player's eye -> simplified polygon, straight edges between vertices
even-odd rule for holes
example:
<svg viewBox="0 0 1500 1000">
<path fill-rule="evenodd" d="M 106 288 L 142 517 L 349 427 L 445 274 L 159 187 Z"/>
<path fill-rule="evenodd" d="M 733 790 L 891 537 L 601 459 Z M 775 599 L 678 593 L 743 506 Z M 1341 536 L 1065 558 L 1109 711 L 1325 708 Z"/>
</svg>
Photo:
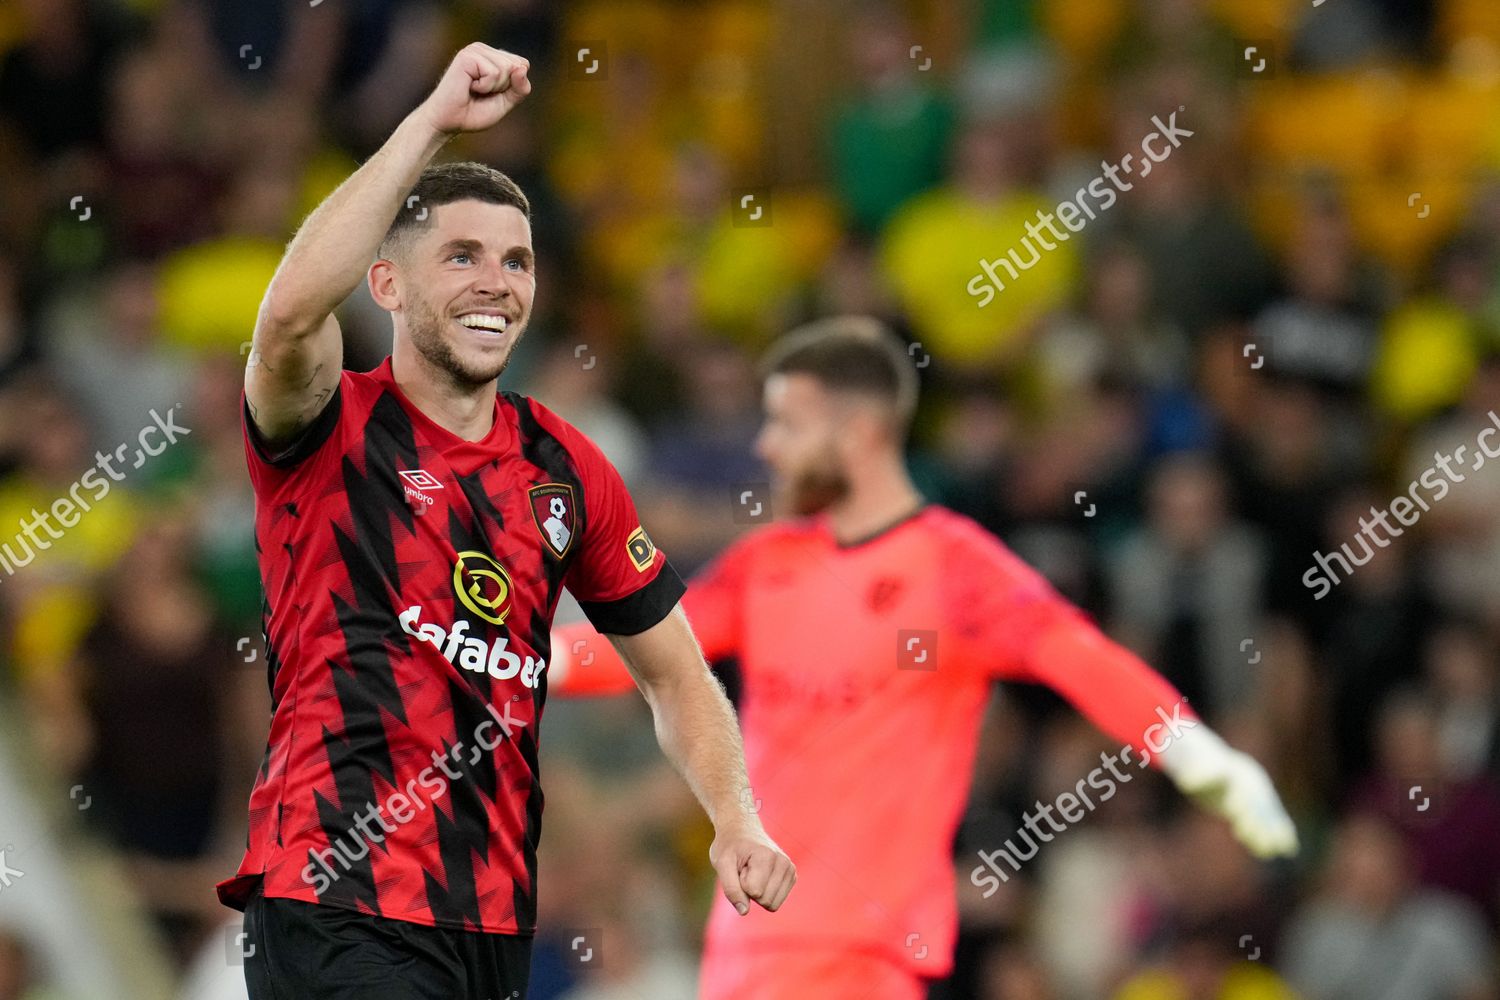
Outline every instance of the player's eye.
<svg viewBox="0 0 1500 1000">
<path fill-rule="evenodd" d="M 506 260 L 504 264 L 512 270 L 524 270 L 524 262 L 519 259 L 514 257 Z"/>
<path fill-rule="evenodd" d="M 461 252 L 450 256 L 449 260 L 452 261 L 457 260 L 460 258 L 464 258 L 468 260 L 473 260 L 470 254 L 466 252 Z"/>
</svg>

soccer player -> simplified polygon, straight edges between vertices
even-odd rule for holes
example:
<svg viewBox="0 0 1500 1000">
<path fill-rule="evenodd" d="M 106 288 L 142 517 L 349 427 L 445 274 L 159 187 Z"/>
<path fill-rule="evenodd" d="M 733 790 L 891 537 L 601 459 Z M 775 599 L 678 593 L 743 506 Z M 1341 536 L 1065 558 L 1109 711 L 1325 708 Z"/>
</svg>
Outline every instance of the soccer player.
<svg viewBox="0 0 1500 1000">
<path fill-rule="evenodd" d="M 683 603 L 710 662 L 737 657 L 744 685 L 740 709 L 752 789 L 766 828 L 799 859 L 799 889 L 773 921 L 714 908 L 707 929 L 700 996 L 711 1000 L 915 1000 L 926 995 L 924 980 L 949 973 L 957 924 L 951 845 L 966 802 L 981 719 L 994 679 L 1048 684 L 1123 746 L 1108 758 L 1113 771 L 1151 759 L 1183 789 L 1228 818 L 1239 839 L 1259 856 L 1294 853 L 1296 833 L 1263 768 L 1212 733 L 1165 680 L 1098 630 L 1007 548 L 971 520 L 922 499 L 905 472 L 902 449 L 917 396 L 916 372 L 900 342 L 874 319 L 841 316 L 809 325 L 778 343 L 766 363 L 765 420 L 756 448 L 773 473 L 778 503 L 801 518 L 763 526 L 738 540 L 690 584 Z M 554 635 L 553 689 L 572 695 L 628 690 L 629 676 L 585 622 Z M 970 877 L 976 886 L 994 884 L 1066 827 L 1038 802 L 1041 815 L 1029 821 L 1031 851 L 992 852 Z M 1080 820 L 1104 786 L 1081 779 L 1061 819 Z"/>
<path fill-rule="evenodd" d="M 526 993 L 537 903 L 536 856 L 543 802 L 538 773 L 538 730 L 546 695 L 551 619 L 565 586 L 643 681 L 664 749 L 684 773 L 716 827 L 710 855 L 731 906 L 778 908 L 796 877 L 790 861 L 766 835 L 748 799 L 742 746 L 733 710 L 703 659 L 679 606 L 682 582 L 642 529 L 619 475 L 592 442 L 536 401 L 497 389 L 497 380 L 530 317 L 536 285 L 528 202 L 509 177 L 475 162 L 426 166 L 450 137 L 492 126 L 531 91 L 526 59 L 477 43 L 460 50 L 434 90 L 373 156 L 304 221 L 268 287 L 258 316 L 242 394 L 245 446 L 254 493 L 273 713 L 266 755 L 251 796 L 248 848 L 236 875 L 218 886 L 222 901 L 245 912 L 245 974 L 251 998 L 521 998 Z M 331 311 L 363 280 L 394 322 L 392 355 L 373 372 L 342 371 L 341 332 Z"/>
</svg>

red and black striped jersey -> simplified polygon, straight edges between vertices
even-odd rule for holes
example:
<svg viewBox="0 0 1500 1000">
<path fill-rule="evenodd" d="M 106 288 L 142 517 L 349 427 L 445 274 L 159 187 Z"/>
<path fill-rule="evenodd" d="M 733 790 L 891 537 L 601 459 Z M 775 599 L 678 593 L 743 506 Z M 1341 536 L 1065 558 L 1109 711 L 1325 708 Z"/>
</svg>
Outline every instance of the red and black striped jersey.
<svg viewBox="0 0 1500 1000">
<path fill-rule="evenodd" d="M 273 455 L 241 404 L 247 460 L 256 498 L 256 542 L 265 597 L 263 618 L 273 709 L 267 751 L 250 798 L 248 847 L 237 874 L 219 885 L 220 900 L 241 910 L 259 881 L 266 895 L 326 904 L 428 925 L 501 933 L 530 933 L 535 929 L 537 848 L 543 804 L 536 749 L 546 692 L 551 620 L 566 586 L 601 632 L 632 635 L 662 621 L 683 594 L 682 582 L 643 530 L 619 475 L 591 440 L 537 402 L 509 391 L 496 394 L 494 426 L 483 440 L 466 441 L 436 423 L 400 392 L 388 360 L 370 373 L 344 371 L 332 399 L 299 439 Z"/>
</svg>

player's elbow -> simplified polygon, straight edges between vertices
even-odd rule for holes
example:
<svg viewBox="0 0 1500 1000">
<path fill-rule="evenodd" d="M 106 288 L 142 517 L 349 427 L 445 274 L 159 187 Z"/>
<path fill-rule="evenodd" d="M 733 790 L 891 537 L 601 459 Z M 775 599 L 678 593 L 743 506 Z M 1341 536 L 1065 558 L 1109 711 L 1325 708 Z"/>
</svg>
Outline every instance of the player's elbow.
<svg viewBox="0 0 1500 1000">
<path fill-rule="evenodd" d="M 320 330 L 331 313 L 331 308 L 319 298 L 301 293 L 273 280 L 262 300 L 256 323 L 255 339 L 262 352 L 281 343 L 291 344 L 311 336 Z"/>
<path fill-rule="evenodd" d="M 270 309 L 263 309 L 257 318 L 252 340 L 262 358 L 274 366 L 278 354 L 297 350 L 319 331 L 329 314 L 316 315 L 310 312 L 298 312 L 285 310 L 273 313 Z"/>
</svg>

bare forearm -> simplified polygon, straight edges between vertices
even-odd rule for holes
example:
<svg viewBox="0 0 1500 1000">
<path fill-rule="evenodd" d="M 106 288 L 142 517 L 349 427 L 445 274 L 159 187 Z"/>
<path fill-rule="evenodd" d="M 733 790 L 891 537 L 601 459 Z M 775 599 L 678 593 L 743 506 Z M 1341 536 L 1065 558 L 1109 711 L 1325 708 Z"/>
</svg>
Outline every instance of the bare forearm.
<svg viewBox="0 0 1500 1000">
<path fill-rule="evenodd" d="M 729 820 L 754 817 L 739 727 L 733 709 L 720 685 L 705 666 L 670 681 L 643 685 L 643 692 L 654 713 L 656 735 L 664 753 L 680 772 L 717 828 Z"/>
<path fill-rule="evenodd" d="M 656 735 L 663 751 L 682 774 L 718 830 L 747 819 L 758 821 L 751 805 L 741 735 L 736 715 L 717 679 L 711 674 L 680 604 L 663 621 L 638 635 L 609 637 L 654 713 Z"/>
<path fill-rule="evenodd" d="M 663 621 L 636 635 L 610 637 L 652 708 L 659 744 L 689 784 L 716 828 L 709 854 L 725 896 L 743 917 L 752 901 L 771 911 L 778 909 L 797 880 L 795 865 L 767 834 L 751 800 L 739 727 L 729 700 L 707 666 L 680 604 Z"/>
<path fill-rule="evenodd" d="M 289 245 L 268 290 L 265 306 L 283 328 L 303 328 L 327 315 L 363 280 L 369 265 L 397 212 L 405 208 L 403 200 L 431 159 L 450 137 L 434 128 L 419 108 L 406 117 L 383 146 L 308 216 Z"/>
</svg>

